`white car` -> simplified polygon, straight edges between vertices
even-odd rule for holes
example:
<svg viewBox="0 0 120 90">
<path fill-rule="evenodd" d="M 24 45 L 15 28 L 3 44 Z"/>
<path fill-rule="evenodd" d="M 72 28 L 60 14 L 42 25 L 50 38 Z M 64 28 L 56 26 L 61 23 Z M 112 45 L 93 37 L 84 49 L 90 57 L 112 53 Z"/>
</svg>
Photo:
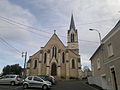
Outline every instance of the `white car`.
<svg viewBox="0 0 120 90">
<path fill-rule="evenodd" d="M 23 83 L 23 88 L 25 89 L 30 87 L 41 88 L 44 90 L 46 90 L 52 86 L 51 82 L 47 81 L 44 80 L 37 76 L 28 76 Z"/>
<path fill-rule="evenodd" d="M 21 84 L 23 80 L 19 75 L 6 75 L 1 77 L 0 78 L 0 84 L 11 84 L 12 86 L 17 84 Z"/>
</svg>

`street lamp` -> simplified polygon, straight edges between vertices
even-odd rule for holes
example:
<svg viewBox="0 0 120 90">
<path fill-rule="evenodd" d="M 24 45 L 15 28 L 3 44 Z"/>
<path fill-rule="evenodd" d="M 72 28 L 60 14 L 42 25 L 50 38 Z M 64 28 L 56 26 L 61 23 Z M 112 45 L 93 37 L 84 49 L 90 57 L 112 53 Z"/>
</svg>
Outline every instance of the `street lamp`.
<svg viewBox="0 0 120 90">
<path fill-rule="evenodd" d="M 100 43 L 101 45 L 102 43 L 101 36 L 100 32 L 96 29 L 88 29 L 91 31 L 97 31 L 98 35 L 99 35 Z"/>
</svg>

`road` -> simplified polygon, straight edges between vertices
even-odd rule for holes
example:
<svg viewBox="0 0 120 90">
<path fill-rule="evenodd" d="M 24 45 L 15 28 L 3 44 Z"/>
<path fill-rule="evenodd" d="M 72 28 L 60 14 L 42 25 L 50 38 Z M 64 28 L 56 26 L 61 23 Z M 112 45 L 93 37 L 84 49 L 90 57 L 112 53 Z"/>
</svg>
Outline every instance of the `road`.
<svg viewBox="0 0 120 90">
<path fill-rule="evenodd" d="M 58 82 L 55 86 L 54 84 L 53 87 L 49 90 L 98 90 L 94 88 L 86 84 L 85 84 L 81 81 L 60 81 L 62 82 Z M 25 90 L 21 87 L 23 86 L 16 86 L 4 85 L 0 85 L 0 90 Z M 33 89 L 24 89 L 27 90 L 43 90 L 41 89 L 31 88 Z"/>
</svg>

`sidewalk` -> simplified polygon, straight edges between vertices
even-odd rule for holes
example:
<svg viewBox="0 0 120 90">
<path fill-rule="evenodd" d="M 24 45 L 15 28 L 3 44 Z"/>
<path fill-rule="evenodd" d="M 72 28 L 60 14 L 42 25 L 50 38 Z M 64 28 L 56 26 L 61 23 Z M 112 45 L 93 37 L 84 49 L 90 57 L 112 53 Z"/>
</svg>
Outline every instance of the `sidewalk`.
<svg viewBox="0 0 120 90">
<path fill-rule="evenodd" d="M 105 90 L 100 87 L 94 84 L 89 84 L 87 80 L 82 80 L 84 83 L 88 85 L 97 89 L 98 90 Z"/>
</svg>

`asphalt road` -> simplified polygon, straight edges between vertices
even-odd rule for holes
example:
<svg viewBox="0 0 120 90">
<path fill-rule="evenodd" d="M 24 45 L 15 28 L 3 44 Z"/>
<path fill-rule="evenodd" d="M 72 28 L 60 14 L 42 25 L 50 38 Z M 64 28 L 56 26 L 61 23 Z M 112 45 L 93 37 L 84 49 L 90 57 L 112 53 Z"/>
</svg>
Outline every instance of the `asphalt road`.
<svg viewBox="0 0 120 90">
<path fill-rule="evenodd" d="M 98 90 L 86 84 L 81 81 L 60 81 L 62 82 L 58 82 L 55 86 L 54 84 L 53 87 L 49 90 Z M 16 86 L 4 85 L 0 85 L 0 90 L 25 90 L 21 87 L 23 86 Z M 31 88 L 29 89 L 24 89 L 27 90 L 41 90 L 43 89 Z"/>
</svg>

